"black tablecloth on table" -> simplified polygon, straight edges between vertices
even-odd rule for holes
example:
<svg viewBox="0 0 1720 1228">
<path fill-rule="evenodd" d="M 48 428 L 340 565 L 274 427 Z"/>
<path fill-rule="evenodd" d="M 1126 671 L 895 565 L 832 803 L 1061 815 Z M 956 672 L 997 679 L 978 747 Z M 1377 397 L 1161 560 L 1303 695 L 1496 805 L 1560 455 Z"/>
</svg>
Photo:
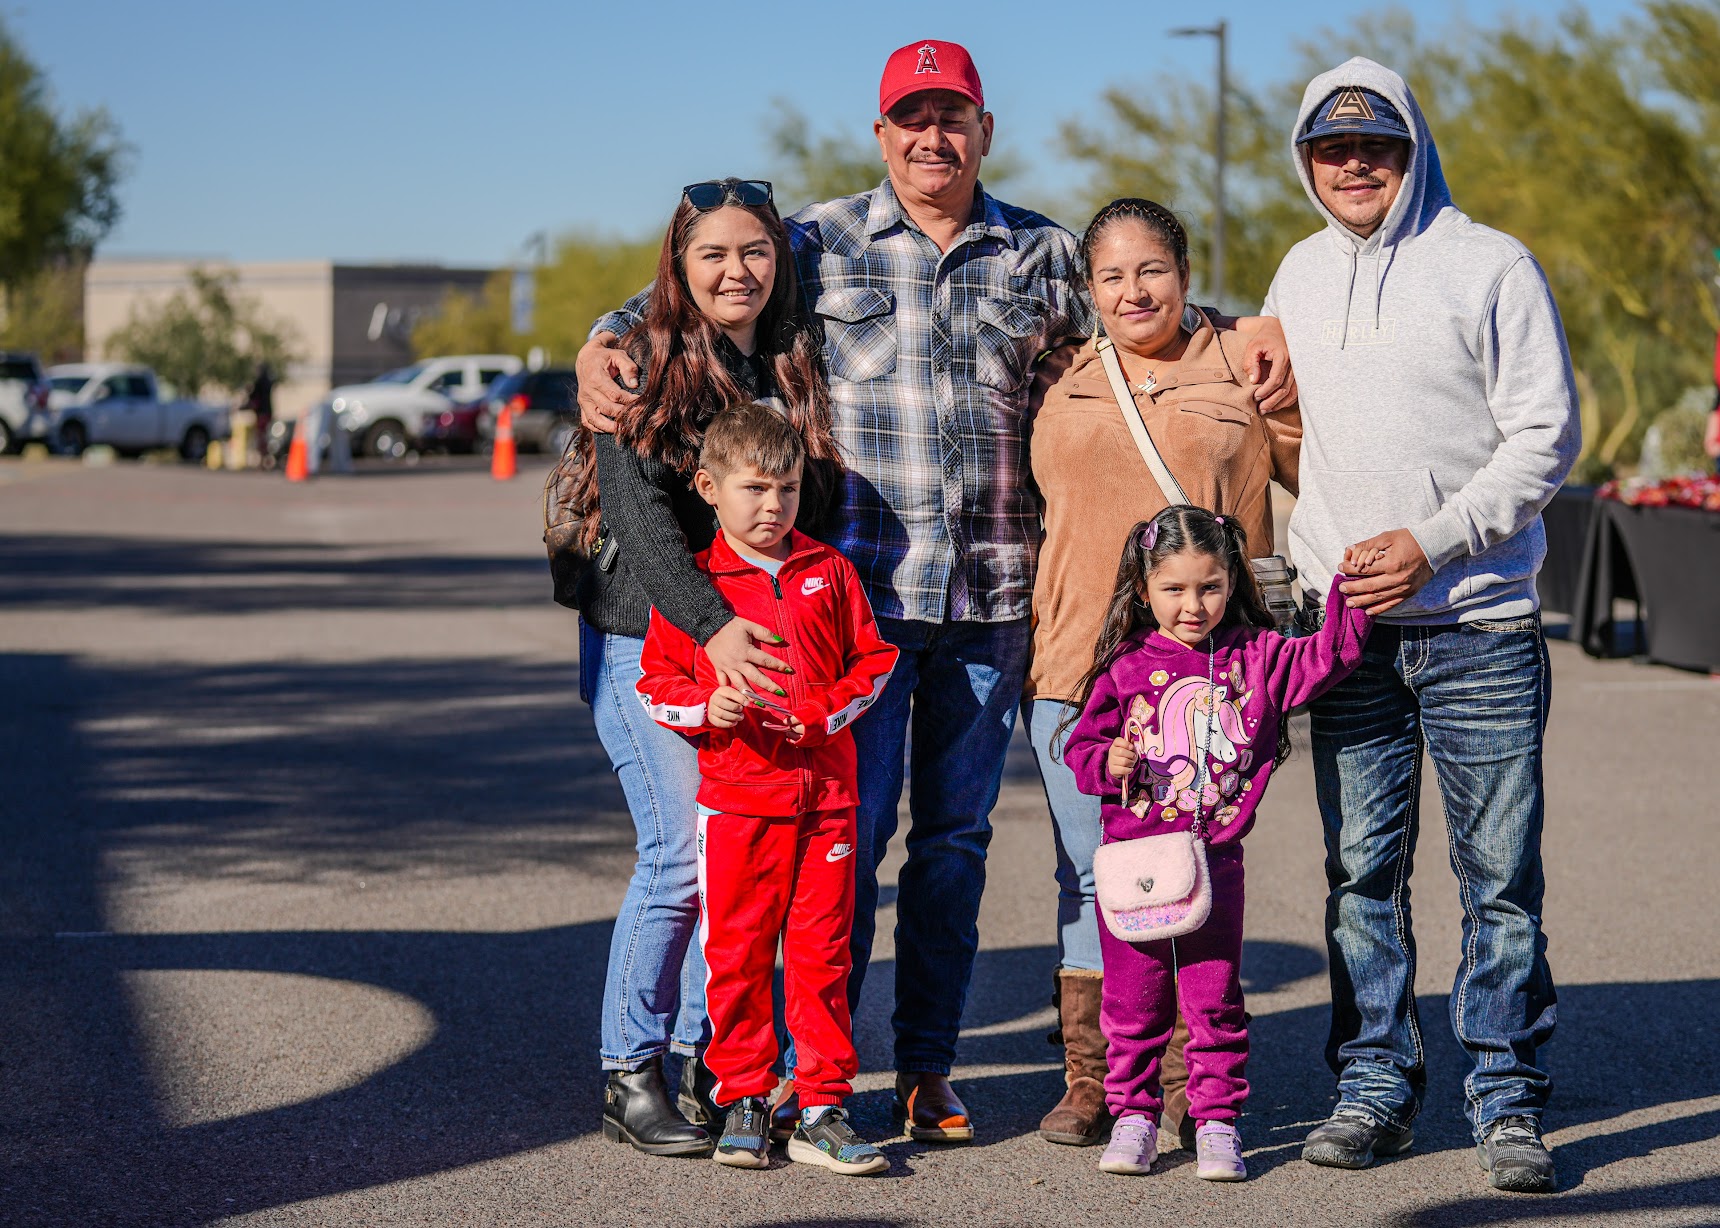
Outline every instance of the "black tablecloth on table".
<svg viewBox="0 0 1720 1228">
<path fill-rule="evenodd" d="M 1657 663 L 1720 672 L 1720 513 L 1680 507 L 1633 507 L 1613 501 L 1597 499 L 1573 609 L 1573 637 L 1593 656 L 1614 656 L 1613 600 L 1638 600 L 1644 619 L 1644 655 Z"/>
<path fill-rule="evenodd" d="M 1547 546 L 1547 554 L 1537 578 L 1537 587 L 1542 609 L 1552 613 L 1572 614 L 1595 506 L 1594 486 L 1566 486 L 1560 490 L 1542 512 Z"/>
</svg>

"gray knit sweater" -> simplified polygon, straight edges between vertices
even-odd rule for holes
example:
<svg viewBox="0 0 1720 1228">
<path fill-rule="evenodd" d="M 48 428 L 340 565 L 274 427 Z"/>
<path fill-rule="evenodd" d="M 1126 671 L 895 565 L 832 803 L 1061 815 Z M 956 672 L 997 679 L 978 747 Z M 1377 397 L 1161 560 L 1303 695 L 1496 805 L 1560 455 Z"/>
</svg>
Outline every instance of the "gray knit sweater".
<svg viewBox="0 0 1720 1228">
<path fill-rule="evenodd" d="M 643 638 L 652 607 L 701 645 L 734 617 L 707 577 L 694 563 L 693 556 L 709 547 L 718 528 L 713 511 L 690 486 L 690 476 L 655 458 L 645 457 L 606 434 L 593 438 L 604 540 L 618 543 L 612 560 L 587 567 L 576 585 L 581 616 L 596 629 L 614 634 Z M 751 400 L 770 403 L 778 399 L 776 384 L 765 362 L 745 356 L 725 340 L 718 345 L 725 365 Z M 813 492 L 832 483 L 806 482 L 796 526 L 815 537 L 827 510 Z"/>
</svg>

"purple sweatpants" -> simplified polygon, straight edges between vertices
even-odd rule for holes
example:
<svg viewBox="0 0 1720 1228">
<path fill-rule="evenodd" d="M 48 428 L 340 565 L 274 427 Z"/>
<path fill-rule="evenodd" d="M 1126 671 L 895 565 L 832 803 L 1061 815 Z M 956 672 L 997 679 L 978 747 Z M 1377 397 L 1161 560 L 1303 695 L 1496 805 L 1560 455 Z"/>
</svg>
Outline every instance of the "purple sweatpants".
<svg viewBox="0 0 1720 1228">
<path fill-rule="evenodd" d="M 1190 1115 L 1200 1122 L 1236 1120 L 1247 1097 L 1246 1066 L 1248 1045 L 1240 971 L 1243 935 L 1244 871 L 1240 845 L 1208 850 L 1213 893 L 1212 915 L 1198 931 L 1173 940 L 1135 944 L 1116 938 L 1099 918 L 1103 971 L 1101 1026 L 1108 1045 L 1106 1087 L 1107 1106 L 1112 1113 L 1141 1112 L 1156 1120 L 1163 1109 L 1159 1067 L 1176 1022 L 1179 995 L 1190 1035 L 1184 1052 L 1189 1073 L 1187 1091 Z"/>
</svg>

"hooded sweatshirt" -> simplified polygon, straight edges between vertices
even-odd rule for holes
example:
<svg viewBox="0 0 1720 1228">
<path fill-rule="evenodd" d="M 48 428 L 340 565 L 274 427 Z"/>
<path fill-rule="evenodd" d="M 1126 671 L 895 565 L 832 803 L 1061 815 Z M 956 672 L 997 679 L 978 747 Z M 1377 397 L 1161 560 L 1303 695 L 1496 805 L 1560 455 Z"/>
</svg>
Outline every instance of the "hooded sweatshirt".
<svg viewBox="0 0 1720 1228">
<path fill-rule="evenodd" d="M 1523 244 L 1464 215 L 1451 199 L 1425 118 L 1402 78 L 1360 56 L 1312 80 L 1305 93 L 1292 138 L 1292 155 L 1305 190 L 1326 222 L 1325 229 L 1292 247 L 1276 273 L 1263 310 L 1282 321 L 1299 387 L 1304 431 L 1299 500 L 1288 527 L 1293 558 L 1311 590 L 1326 590 L 1346 547 L 1389 530 L 1409 529 L 1435 571 L 1431 581 L 1383 621 L 1430 624 L 1521 617 L 1539 608 L 1534 579 L 1547 550 L 1540 514 L 1574 463 L 1581 443 L 1574 377 L 1562 325 L 1543 272 Z M 1349 85 L 1373 90 L 1393 103 L 1413 132 L 1413 148 L 1399 193 L 1379 229 L 1365 239 L 1342 225 L 1317 197 L 1306 149 L 1293 143 L 1310 116 L 1333 91 Z"/>
</svg>

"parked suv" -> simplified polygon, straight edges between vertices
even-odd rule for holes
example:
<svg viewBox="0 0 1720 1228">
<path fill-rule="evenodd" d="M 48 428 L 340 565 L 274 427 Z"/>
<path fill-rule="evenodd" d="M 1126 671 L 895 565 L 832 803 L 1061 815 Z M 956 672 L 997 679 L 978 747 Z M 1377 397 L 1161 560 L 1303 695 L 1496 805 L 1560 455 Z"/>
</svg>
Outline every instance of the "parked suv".
<svg viewBox="0 0 1720 1228">
<path fill-rule="evenodd" d="M 385 374 L 365 384 L 337 387 L 330 392 L 326 403 L 339 415 L 362 455 L 397 458 L 421 442 L 426 426 L 456 405 L 478 400 L 499 377 L 521 370 L 522 360 L 510 355 L 463 355 L 430 358 Z"/>
<path fill-rule="evenodd" d="M 478 434 L 487 443 L 493 441 L 496 418 L 504 406 L 511 406 L 516 443 L 522 450 L 547 452 L 559 456 L 577 419 L 577 383 L 573 369 L 545 368 L 536 371 L 520 372 L 503 378 L 493 385 L 485 399 L 478 420 Z"/>
<path fill-rule="evenodd" d="M 28 353 L 0 351 L 0 452 L 10 453 L 19 450 L 26 441 L 45 437 L 49 390 L 36 356 Z"/>
</svg>

